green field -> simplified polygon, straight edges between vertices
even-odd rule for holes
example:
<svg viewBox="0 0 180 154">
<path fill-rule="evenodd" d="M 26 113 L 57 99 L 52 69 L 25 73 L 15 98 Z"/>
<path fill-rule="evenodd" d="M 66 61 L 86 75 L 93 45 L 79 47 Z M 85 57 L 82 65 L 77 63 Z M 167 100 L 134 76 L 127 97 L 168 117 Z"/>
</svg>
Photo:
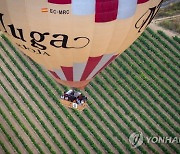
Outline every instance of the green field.
<svg viewBox="0 0 180 154">
<path fill-rule="evenodd" d="M 165 8 L 161 8 L 157 14 L 155 18 L 158 19 L 160 19 L 160 21 L 158 21 L 158 25 L 166 29 L 170 30 L 179 34 L 180 34 L 180 16 L 179 18 L 180 10 L 180 2 L 175 2 L 177 3 L 173 3 L 169 5 L 169 6 Z"/>
<path fill-rule="evenodd" d="M 174 137 L 179 137 L 180 133 L 180 71 L 180 37 L 170 38 L 161 31 L 155 32 L 148 28 L 136 42 L 95 78 L 85 89 L 84 93 L 88 98 L 88 107 L 80 113 L 76 110 L 65 108 L 59 101 L 60 95 L 68 88 L 57 84 L 47 72 L 15 48 L 5 36 L 0 37 L 0 136 L 0 154 L 8 153 L 12 154 L 16 153 L 21 154 L 27 154 L 25 153 L 35 154 L 39 153 L 44 154 L 56 153 L 71 154 L 87 154 L 91 153 L 96 154 L 107 154 L 150 153 L 167 153 L 171 154 L 180 153 L 180 145 L 175 143 L 164 144 L 160 143 L 148 143 L 145 139 L 143 144 L 137 148 L 133 148 L 129 141 L 129 136 L 134 132 L 142 132 L 145 137 L 161 136 Z"/>
<path fill-rule="evenodd" d="M 175 2 L 177 3 L 173 3 L 169 5 L 169 6 L 165 8 L 161 8 L 157 14 L 155 18 L 160 18 L 172 16 L 179 15 L 180 13 L 180 2 Z"/>
</svg>

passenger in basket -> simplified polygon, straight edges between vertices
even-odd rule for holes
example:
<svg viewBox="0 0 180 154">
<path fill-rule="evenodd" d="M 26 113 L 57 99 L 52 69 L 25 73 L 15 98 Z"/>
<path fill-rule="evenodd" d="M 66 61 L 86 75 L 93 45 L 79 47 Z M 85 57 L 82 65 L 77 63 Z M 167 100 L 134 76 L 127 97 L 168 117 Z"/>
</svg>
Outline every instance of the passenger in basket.
<svg viewBox="0 0 180 154">
<path fill-rule="evenodd" d="M 76 101 L 79 106 L 81 104 L 81 100 L 77 98 L 77 100 Z"/>
</svg>

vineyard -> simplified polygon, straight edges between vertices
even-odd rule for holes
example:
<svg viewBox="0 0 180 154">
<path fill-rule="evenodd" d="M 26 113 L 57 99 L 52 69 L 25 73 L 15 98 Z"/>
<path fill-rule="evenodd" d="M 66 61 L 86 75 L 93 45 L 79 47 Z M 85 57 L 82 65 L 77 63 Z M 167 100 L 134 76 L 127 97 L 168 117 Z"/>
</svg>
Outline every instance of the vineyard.
<svg viewBox="0 0 180 154">
<path fill-rule="evenodd" d="M 59 101 L 60 96 L 67 88 L 56 83 L 44 69 L 16 49 L 3 34 L 0 38 L 0 136 L 0 154 L 11 154 L 15 153 L 22 154 L 35 154 L 39 153 L 44 154 L 84 154 L 88 154 L 92 153 L 97 154 L 105 154 L 150 153 L 164 153 L 171 154 L 180 153 L 180 145 L 175 143 L 166 144 L 156 143 L 148 143 L 145 139 L 143 144 L 137 148 L 133 148 L 129 141 L 129 136 L 134 132 L 142 132 L 145 137 L 160 136 L 179 137 L 180 133 L 180 71 L 180 37 L 171 38 L 161 31 L 155 32 L 148 28 L 136 42 L 96 77 L 90 83 L 83 92 L 88 98 L 88 108 L 79 113 L 77 110 L 65 108 Z"/>
</svg>

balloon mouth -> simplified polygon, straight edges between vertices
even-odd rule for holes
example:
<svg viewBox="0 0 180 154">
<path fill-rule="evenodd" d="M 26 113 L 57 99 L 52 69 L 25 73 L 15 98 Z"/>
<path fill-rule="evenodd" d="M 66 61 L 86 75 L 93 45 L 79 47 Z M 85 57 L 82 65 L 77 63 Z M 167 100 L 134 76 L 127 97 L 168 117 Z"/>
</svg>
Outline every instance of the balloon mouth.
<svg viewBox="0 0 180 154">
<path fill-rule="evenodd" d="M 73 88 L 77 88 L 81 90 L 85 90 L 84 89 L 91 80 L 90 78 L 90 80 L 78 81 L 68 81 L 60 80 L 56 78 L 53 77 L 57 82 L 63 85 Z"/>
</svg>

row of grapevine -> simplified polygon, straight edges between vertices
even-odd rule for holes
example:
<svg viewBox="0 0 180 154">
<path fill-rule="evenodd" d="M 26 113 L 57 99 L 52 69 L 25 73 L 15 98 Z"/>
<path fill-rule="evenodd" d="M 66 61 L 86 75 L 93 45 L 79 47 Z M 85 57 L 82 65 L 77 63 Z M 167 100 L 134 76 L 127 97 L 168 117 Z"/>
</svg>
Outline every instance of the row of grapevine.
<svg viewBox="0 0 180 154">
<path fill-rule="evenodd" d="M 152 60 L 155 61 L 156 64 L 159 64 L 159 65 L 158 65 L 161 69 L 162 67 L 165 73 L 166 71 L 166 75 L 167 74 L 171 77 L 173 77 L 173 80 L 174 78 L 176 83 L 176 80 L 178 85 L 180 83 L 177 78 L 173 75 L 169 75 L 172 74 L 165 68 L 160 64 L 158 63 L 160 62 L 156 62 L 158 61 L 154 59 Z M 173 105 L 174 107 L 174 105 L 171 101 L 166 95 L 165 97 L 165 94 L 161 92 L 157 89 L 155 87 L 156 93 L 157 91 L 159 95 L 167 102 L 171 105 L 172 103 Z M 139 43 L 135 42 L 135 45 L 140 49 L 150 58 L 152 58 L 152 55 L 146 51 L 145 50 Z M 177 107 L 173 108 L 179 113 L 180 113 L 179 111 L 180 111 Z M 176 102 L 180 102 L 175 98 L 177 97 L 172 97 L 176 99 Z M 153 49 L 153 52 L 156 52 L 154 48 L 150 48 Z M 154 87 L 153 84 L 152 86 Z"/>
<path fill-rule="evenodd" d="M 74 109 L 74 113 L 79 117 L 81 121 L 88 129 L 99 142 L 106 151 L 108 153 L 112 154 L 112 151 L 107 145 L 101 138 L 97 133 L 97 132 L 94 131 L 92 127 L 83 117 L 82 115 L 81 117 L 81 115 L 78 111 Z M 111 141 L 108 135 L 105 131 L 102 131 L 102 127 L 100 126 L 101 129 L 99 130 L 105 134 L 103 134 L 108 140 L 109 138 L 110 143 L 114 146 L 120 151 L 122 150 L 117 145 L 112 139 Z"/>
<path fill-rule="evenodd" d="M 150 89 L 146 87 L 137 76 L 133 73 L 118 59 L 116 59 L 116 61 L 119 67 L 121 67 L 125 72 L 129 74 L 136 83 L 143 89 L 151 95 L 154 100 L 155 98 L 155 102 L 158 98 L 151 92 L 153 91 L 149 90 Z M 142 107 L 150 116 L 151 114 L 152 119 L 153 119 L 167 132 L 170 136 L 174 136 L 175 138 L 175 135 L 162 123 L 160 121 L 151 111 L 147 109 L 148 108 L 144 106 Z M 142 99 L 144 99 L 147 104 L 148 102 L 148 104 L 152 102 L 147 98 L 147 96 L 143 94 L 140 90 L 138 90 L 141 94 L 142 97 L 143 95 Z M 157 106 L 151 106 L 155 108 L 153 108 L 158 114 L 158 108 L 155 107 Z M 137 89 L 137 87 L 135 86 L 136 85 L 132 83 L 133 87 L 134 90 L 134 88 Z"/>
<path fill-rule="evenodd" d="M 3 95 L 0 95 L 0 98 L 4 103 L 7 108 L 14 118 L 18 123 L 24 131 L 28 136 L 36 148 L 38 149 L 39 153 L 44 154 L 45 154 L 45 153 L 39 145 L 32 136 L 27 128 L 21 121 L 17 115 L 9 105 L 6 100 L 1 96 Z M 29 152 L 30 150 L 26 144 L 26 148 L 28 149 Z"/>
<path fill-rule="evenodd" d="M 156 128 L 144 114 L 138 110 L 136 106 L 132 103 L 131 102 L 127 97 L 123 97 L 126 95 L 121 95 L 123 98 L 124 99 L 128 102 L 128 104 L 135 112 L 135 113 L 139 114 L 139 115 L 146 123 L 152 127 L 152 128 L 157 130 Z M 120 104 L 122 104 L 119 100 L 110 89 L 109 89 L 104 85 L 103 84 L 101 81 L 102 80 L 97 79 L 97 82 L 104 88 L 105 88 L 108 93 L 114 100 L 119 106 L 123 106 Z M 147 131 L 143 125 L 139 123 L 137 119 L 136 121 L 136 118 L 131 115 L 132 119 L 133 118 L 136 123 L 140 124 L 140 125 L 145 132 L 147 133 Z M 162 150 L 167 152 L 168 153 L 167 149 L 163 146 L 160 146 Z M 116 85 L 115 87 L 113 86 L 114 91 L 116 89 Z M 149 134 L 151 132 L 148 132 L 148 136 Z M 139 104 L 140 100 L 139 101 L 139 102 L 136 100 Z M 129 96 L 132 96 L 132 92 L 131 95 Z M 154 151 L 153 149 L 152 151 Z"/>
<path fill-rule="evenodd" d="M 170 81 L 167 77 L 163 75 L 157 67 L 153 64 L 144 56 L 132 45 L 130 48 L 132 52 L 133 50 L 134 54 L 138 56 L 142 62 L 148 66 L 149 70 L 153 71 L 155 74 L 159 76 L 159 78 L 160 78 L 172 88 L 172 90 L 178 94 L 180 94 L 180 90 L 173 84 L 174 83 Z M 132 57 L 132 56 L 134 57 L 130 59 L 138 59 L 136 58 L 132 55 L 133 54 L 128 51 L 130 50 L 127 50 L 126 53 L 127 55 Z M 139 65 L 138 62 L 137 64 Z"/>
<path fill-rule="evenodd" d="M 100 150 L 98 150 L 96 146 L 93 142 L 87 135 L 80 127 L 77 123 L 68 112 L 64 107 L 60 104 L 58 99 L 47 86 L 38 76 L 30 66 L 29 67 L 26 61 L 25 61 L 23 62 L 30 71 L 32 71 L 32 73 L 38 81 L 42 86 L 42 87 L 46 89 L 48 94 L 50 95 L 57 104 L 64 112 L 72 122 L 72 123 L 76 125 L 77 128 L 83 136 L 97 152 L 101 153 Z M 38 88 L 31 80 L 32 79 L 29 79 L 27 75 L 23 75 L 30 83 L 40 96 L 44 101 L 44 102 L 48 102 L 45 97 Z M 53 112 L 59 119 L 60 117 L 59 113 L 55 110 L 53 110 Z M 19 65 L 14 61 L 13 56 L 12 58 L 10 54 L 9 57 L 13 59 L 14 63 L 16 63 L 16 67 L 17 66 Z M 48 104 L 48 106 L 51 110 L 53 108 L 51 104 Z M 76 137 L 77 138 L 72 138 L 80 141 L 79 142 L 81 141 Z M 61 119 L 60 121 L 64 123 L 63 121 L 65 120 Z M 81 145 L 84 145 L 80 143 L 79 145 L 83 146 Z M 67 128 L 68 130 L 71 128 Z M 23 72 L 23 70 L 20 71 Z M 20 59 L 23 60 L 25 59 Z M 66 126 L 68 127 L 67 124 Z M 72 130 L 71 132 L 73 133 Z M 15 51 L 15 48 L 14 49 Z"/>
<path fill-rule="evenodd" d="M 85 90 L 88 92 L 88 93 L 96 102 L 101 108 L 108 116 L 116 125 L 122 133 L 126 135 L 127 136 L 129 132 L 123 127 L 113 115 L 111 112 L 106 109 L 105 104 L 104 106 L 102 102 L 101 104 L 101 102 L 93 92 L 92 92 L 87 86 Z M 107 127 L 112 131 L 113 135 L 117 137 L 120 142 L 124 145 L 129 152 L 134 153 L 134 151 L 130 146 L 118 133 L 110 124 L 102 115 L 92 103 L 91 105 L 89 105 L 91 108 L 100 119 L 100 120 L 104 122 Z M 98 91 L 97 92 L 98 94 Z"/>
<path fill-rule="evenodd" d="M 120 147 L 114 142 L 111 140 L 109 135 L 103 131 L 102 126 L 99 125 L 100 128 L 101 126 L 101 129 L 98 129 L 103 133 L 101 134 L 105 134 L 106 137 L 110 142 L 120 153 L 124 153 Z M 110 124 L 103 118 L 101 117 L 99 112 L 93 104 L 89 101 L 86 103 L 88 103 L 98 117 L 100 117 L 101 121 L 103 121 L 109 129 Z M 131 153 L 134 153 L 133 149 L 126 143 L 125 142 L 122 138 L 122 137 L 119 136 L 118 133 L 116 133 L 121 142 L 124 144 L 127 150 L 131 151 Z M 116 123 L 117 125 L 117 120 L 112 116 L 112 113 L 111 115 L 109 111 L 108 114 L 108 115 L 113 122 L 115 121 Z M 88 91 L 88 93 L 92 98 L 92 92 L 87 90 L 88 89 L 86 86 L 86 91 Z M 113 127 L 110 127 L 110 129 L 113 133 L 113 134 L 115 133 L 111 130 L 115 130 L 114 129 Z M 79 116 L 81 115 L 77 113 L 79 112 L 75 110 L 73 111 L 76 112 L 77 115 Z M 88 118 L 90 116 L 86 114 L 88 113 L 87 112 L 83 112 L 87 115 Z M 78 117 L 82 120 L 83 119 L 82 117 Z M 98 99 L 97 99 L 93 99 L 96 100 L 97 103 Z M 98 125 L 99 124 L 94 125 L 97 127 Z M 86 121 L 83 121 L 83 125 L 85 122 Z M 119 124 L 116 126 L 120 126 L 120 124 Z M 104 111 L 107 113 L 107 110 Z M 64 90 L 66 90 L 65 88 Z M 141 150 L 141 147 L 140 148 Z"/>
<path fill-rule="evenodd" d="M 120 70 L 120 69 L 113 64 L 111 64 L 111 67 L 115 70 L 117 74 L 123 78 L 134 91 L 138 93 L 138 94 L 142 99 L 146 99 L 148 100 L 145 95 L 140 91 L 142 90 L 138 90 L 140 89 L 136 87 L 135 84 L 132 83 Z M 148 118 L 142 115 L 139 116 L 153 129 L 151 130 L 153 130 L 158 134 L 161 136 L 163 135 L 160 130 L 157 129 L 151 122 Z M 141 100 L 136 97 L 138 96 L 133 95 L 131 91 L 129 94 L 138 104 L 139 105 L 143 105 L 143 106 L 146 112 L 147 107 L 142 104 L 144 103 L 140 101 Z M 157 119 L 159 121 L 155 121 L 158 123 L 160 122 L 161 126 L 163 126 L 164 129 L 164 125 L 154 116 L 156 115 L 153 115 L 150 111 L 150 113 L 155 120 Z M 136 107 L 136 112 L 139 112 L 139 114 L 143 114 L 140 112 L 139 111 Z M 171 145 L 173 149 L 177 150 L 177 148 L 176 148 L 172 145 Z M 170 134 L 172 133 L 168 130 L 170 129 L 167 129 Z M 149 112 L 147 109 L 148 113 L 149 115 Z M 165 128 L 166 130 L 166 127 Z"/>
<path fill-rule="evenodd" d="M 8 81 L 23 100 L 24 102 L 35 116 L 38 120 L 40 124 L 41 124 L 48 134 L 53 140 L 59 148 L 63 153 L 67 153 L 63 147 L 61 145 L 54 135 L 53 135 L 44 122 L 44 120 L 43 122 L 37 113 L 36 113 L 32 107 L 28 102 L 26 98 L 22 95 L 14 84 L 11 80 L 1 68 L 0 67 L 1 71 Z M 11 71 L 20 84 L 21 84 L 25 91 L 27 91 L 27 92 L 32 99 L 36 104 L 45 116 L 50 122 L 50 123 L 54 124 L 55 123 L 52 119 L 40 104 L 34 97 L 31 92 L 27 89 L 21 80 L 16 76 L 12 70 Z M 58 125 L 53 125 L 53 126 L 60 135 L 67 145 L 75 151 L 72 152 L 76 152 L 78 150 L 75 150 L 74 146 L 73 146 L 62 132 L 57 126 Z M 47 148 L 48 146 L 51 152 L 51 149 L 48 144 Z M 6 90 L 8 90 L 4 88 L 6 87 L 2 87 Z M 3 86 L 3 84 L 0 85 Z M 46 141 L 45 142 L 46 144 Z"/>
<path fill-rule="evenodd" d="M 19 149 L 14 142 L 12 138 L 8 133 L 1 123 L 0 124 L 0 130 L 4 133 L 10 144 L 11 144 L 14 149 L 14 152 L 15 150 L 18 154 L 22 154 L 21 153 Z M 1 107 L 0 110 L 0 114 L 4 116 L 6 115 L 3 113 Z M 5 121 L 12 126 L 13 125 L 9 123 L 11 122 L 7 119 L 9 118 L 3 118 L 9 121 Z M 1 146 L 5 148 L 2 149 L 6 149 L 3 151 L 7 151 L 5 146 L 4 146 L 2 142 Z M 17 135 L 17 132 L 13 127 L 12 131 L 13 129 L 16 133 Z M 21 137 L 19 135 L 19 133 L 17 137 Z M 29 153 L 32 153 L 30 150 Z"/>
<path fill-rule="evenodd" d="M 176 67 L 175 67 L 160 54 L 161 53 L 156 52 L 156 49 L 149 44 L 143 37 L 139 37 L 139 39 L 138 39 L 148 50 L 153 52 L 162 62 L 163 63 L 175 73 L 173 74 L 177 74 L 177 76 L 180 76 L 180 72 L 177 68 L 176 70 Z"/>
<path fill-rule="evenodd" d="M 118 111 L 118 110 L 111 102 L 103 93 L 94 83 L 90 83 L 92 87 L 108 104 L 117 114 L 131 130 L 137 132 L 137 131 L 132 125 L 123 115 L 123 114 Z M 127 139 L 129 137 L 130 133 L 130 132 L 125 129 L 116 119 L 112 114 L 111 112 L 106 109 L 105 105 L 103 105 L 99 99 L 87 88 L 86 89 L 90 95 L 98 104 L 106 113 L 118 127 L 121 132 L 122 130 L 122 133 L 126 135 Z M 129 115 L 132 119 L 132 116 L 129 110 L 117 99 L 119 101 L 115 102 L 117 103 L 117 105 L 121 106 L 123 110 L 124 110 L 126 115 Z M 139 147 L 139 149 L 142 153 L 146 153 L 146 152 L 143 148 Z M 149 149 L 156 153 L 155 151 L 151 146 L 147 145 Z M 106 87 L 106 91 L 111 90 Z M 102 84 L 101 86 L 105 86 L 106 85 Z M 97 80 L 97 79 L 98 78 L 94 79 Z M 133 118 L 137 119 L 134 117 L 133 117 Z M 98 82 L 100 81 L 99 79 Z M 119 137 L 118 135 L 117 137 Z M 127 146 L 128 148 L 128 145 Z"/>
<path fill-rule="evenodd" d="M 177 122 L 180 123 L 180 121 L 178 117 L 173 113 L 175 112 L 171 112 L 167 106 L 162 103 L 161 102 L 159 99 L 156 99 L 156 103 L 158 103 L 164 110 L 165 111 Z M 147 72 L 147 74 L 151 74 L 150 73 L 149 69 L 144 68 L 144 66 L 140 63 L 142 62 L 138 61 L 136 57 L 131 54 L 130 53 L 127 49 L 126 53 L 130 58 L 136 62 L 137 65 L 138 63 L 139 67 L 140 65 L 142 69 L 146 71 L 144 72 Z M 133 51 L 137 54 L 139 54 L 139 53 L 134 47 Z M 152 68 L 156 70 L 154 67 L 155 66 L 150 65 L 150 69 L 152 70 Z M 174 109 L 177 107 L 173 105 L 175 104 L 174 103 L 169 105 L 171 105 L 172 107 L 172 104 Z M 178 89 L 177 88 L 173 86 L 174 89 L 177 90 L 178 93 Z M 147 59 L 143 59 L 145 63 L 147 60 Z M 141 55 L 140 54 L 141 58 L 143 58 L 141 57 L 145 58 Z M 164 80 L 169 82 L 166 83 L 170 82 L 166 79 Z M 171 81 L 170 84 L 171 86 Z M 162 76 L 161 74 L 160 76 Z"/>
<path fill-rule="evenodd" d="M 162 31 L 157 31 L 158 33 L 159 34 L 166 40 L 170 43 L 171 43 L 179 52 L 180 48 L 173 40 L 168 37 L 170 36 L 168 36 Z"/>
<path fill-rule="evenodd" d="M 147 117 L 142 113 L 141 113 L 135 105 L 135 104 L 132 103 L 126 95 L 121 92 L 121 91 L 118 87 L 116 83 L 113 83 L 113 82 L 108 76 L 103 73 L 101 73 L 101 75 L 108 84 L 117 92 L 135 112 L 135 113 L 139 114 L 140 117 L 144 117 L 141 119 L 144 119 L 145 123 L 147 121 Z M 125 111 L 126 115 L 130 115 L 129 116 L 137 125 L 138 126 L 149 136 L 152 136 L 151 132 L 128 110 L 127 107 L 126 107 L 115 97 L 114 99 L 119 106 Z M 139 105 L 139 101 L 141 101 L 134 95 L 133 94 L 125 84 L 120 80 L 119 79 L 109 68 L 106 68 L 106 74 L 109 74 L 114 80 L 116 82 L 125 90 L 126 90 L 129 95 L 130 96 L 136 101 L 137 101 Z M 156 153 L 155 149 L 153 149 L 148 143 L 147 146 L 155 153 Z M 159 145 L 162 150 L 165 151 L 167 150 L 163 147 L 164 146 Z M 113 95 L 110 89 L 109 88 L 110 95 L 114 96 Z M 130 125 L 132 123 L 127 122 L 126 124 Z M 104 88 L 107 90 L 107 87 Z M 100 82 L 99 79 L 98 82 Z M 107 98 L 108 97 L 104 98 L 107 99 Z M 137 131 L 137 130 L 135 131 L 136 133 Z M 134 126 L 129 126 L 132 127 Z M 104 95 L 103 97 L 105 97 Z M 134 131 L 134 127 L 133 130 Z M 109 105 L 109 102 L 108 103 Z"/>
<path fill-rule="evenodd" d="M 175 41 L 180 44 L 180 38 L 178 36 L 174 36 L 173 39 Z"/>
<path fill-rule="evenodd" d="M 74 147 L 65 136 L 61 130 L 59 128 L 52 118 L 50 116 L 44 109 L 30 91 L 30 90 L 26 88 L 26 87 L 23 83 L 20 78 L 18 78 L 16 74 L 5 61 L 4 62 L 8 68 L 9 69 L 10 69 L 13 74 L 16 78 L 20 84 L 28 94 L 31 98 L 36 104 L 43 113 L 44 113 L 45 117 L 49 120 L 52 125 L 63 139 L 64 139 L 65 143 L 70 147 L 68 148 L 71 148 L 74 153 L 77 153 L 77 151 Z M 42 94 L 38 88 L 31 80 L 24 71 L 20 68 L 20 70 L 22 73 L 24 77 L 26 77 L 29 82 L 32 83 L 33 88 L 36 90 L 37 94 L 39 94 L 41 98 L 42 96 L 44 99 L 44 101 L 49 108 L 51 108 L 53 113 L 57 113 L 57 112 L 47 100 L 43 94 Z M 61 123 L 64 122 L 64 127 L 65 125 L 70 132 L 73 137 L 73 139 L 77 139 L 78 141 L 77 135 L 76 137 L 74 133 L 70 128 L 69 130 L 69 126 L 66 124 L 65 123 L 63 119 L 59 116 L 59 120 Z M 62 150 L 61 144 L 57 142 L 57 143 L 60 147 Z M 13 59 L 16 64 L 17 67 L 18 65 L 15 61 L 15 59 Z M 51 132 L 47 129 L 46 128 L 47 132 L 49 132 L 49 133 Z M 55 139 L 55 137 L 51 137 L 54 139 Z M 46 126 L 44 123 L 43 126 Z M 8 76 L 5 77 L 8 78 Z M 1 42 L 0 44 L 1 46 Z M 5 48 L 4 50 L 6 50 Z M 7 50 L 6 52 L 8 52 Z M 13 58 L 12 56 L 11 58 Z"/>
<path fill-rule="evenodd" d="M 10 154 L 9 150 L 7 148 L 1 140 L 0 141 L 0 148 L 1 146 L 3 150 L 6 154 Z M 1 127 L 1 126 L 0 125 L 0 127 Z"/>
<path fill-rule="evenodd" d="M 107 133 L 97 121 L 86 108 L 83 112 L 85 113 L 85 114 L 94 124 L 102 133 L 102 134 L 106 136 L 106 137 L 113 146 L 117 149 L 119 153 L 123 154 L 124 153 L 120 146 L 114 141 L 112 137 L 107 134 Z M 117 133 L 117 136 L 119 136 L 118 132 L 116 132 Z M 114 134 L 115 133 L 115 130 L 113 133 Z M 115 129 L 111 130 L 113 131 L 113 130 Z M 114 136 L 115 136 L 115 135 L 112 135 Z M 130 150 L 132 151 L 134 150 Z M 131 152 L 133 153 L 135 152 Z"/>
<path fill-rule="evenodd" d="M 152 37 L 156 38 L 162 45 L 170 51 L 171 51 L 172 55 L 173 53 L 175 57 L 180 58 L 180 55 L 176 52 L 170 47 L 168 46 L 167 42 L 166 42 L 154 32 L 149 28 L 147 28 L 147 32 L 151 35 L 152 35 Z M 170 42 L 179 52 L 179 46 L 173 41 L 171 41 L 173 40 L 168 37 L 165 38 L 169 40 L 167 41 Z M 165 34 L 162 32 L 160 32 L 160 34 Z"/>
<path fill-rule="evenodd" d="M 0 80 L 0 85 L 1 85 L 8 95 L 12 100 L 13 102 L 20 111 L 22 114 L 26 119 L 34 130 L 38 135 L 49 150 L 52 154 L 56 152 L 52 149 L 52 147 L 51 146 L 42 135 L 33 123 L 29 118 L 22 108 L 21 107 L 17 101 L 14 97 L 8 90 L 2 82 Z M 26 98 L 22 95 L 14 84 L 10 79 L 10 78 L 6 76 L 5 72 L 2 69 L 1 71 L 9 82 L 10 82 L 15 91 L 16 91 L 23 100 L 24 102 L 35 116 L 40 122 L 41 124 L 44 128 L 50 135 L 49 135 L 59 147 L 62 151 L 65 154 L 68 152 L 64 151 L 66 150 L 62 148 L 60 144 L 57 140 L 52 134 L 48 128 L 47 128 L 45 124 L 40 118 L 37 113 L 36 113 L 32 107 L 28 102 Z"/>
<path fill-rule="evenodd" d="M 33 153 L 26 143 L 25 142 L 18 132 L 7 117 L 4 113 L 0 107 L 0 114 L 7 123 L 16 136 L 20 141 L 29 154 L 33 154 Z M 4 133 L 12 145 L 18 153 L 21 153 L 18 148 L 15 144 L 12 139 L 8 134 L 8 132 L 6 132 L 6 131 L 2 125 L 0 123 L 0 127 L 1 129 Z M 3 100 L 1 96 L 0 98 L 4 103 L 4 98 Z"/>
<path fill-rule="evenodd" d="M 148 51 L 140 44 L 136 42 L 134 42 L 134 46 L 135 44 L 142 52 L 143 53 L 146 55 L 148 55 L 146 56 L 154 62 L 152 63 L 154 63 L 164 72 L 178 85 L 180 86 L 180 82 L 175 75 L 174 75 L 167 69 L 166 68 L 165 66 L 164 66 L 150 54 L 149 51 Z M 153 51 L 155 52 L 154 49 Z"/>
<path fill-rule="evenodd" d="M 167 94 L 173 99 L 177 102 L 179 102 L 180 100 L 170 91 L 169 90 L 169 89 L 162 84 L 156 76 L 155 78 L 155 74 L 154 76 L 148 69 L 144 69 L 146 68 L 139 62 L 139 64 L 146 73 L 154 80 L 156 84 L 164 90 L 166 94 Z M 142 74 L 140 69 L 134 65 L 131 64 L 130 60 L 127 60 L 129 59 L 125 57 L 127 56 L 122 55 L 121 57 L 123 60 L 124 61 L 131 67 L 132 67 L 132 69 L 136 71 L 137 74 L 141 74 L 141 78 L 144 80 L 154 88 L 152 89 L 156 89 L 155 90 L 160 96 L 163 95 L 164 95 L 163 97 L 165 98 L 166 96 L 164 94 L 163 92 L 163 94 L 159 94 L 160 92 L 157 86 L 152 83 L 148 82 L 151 80 L 149 80 Z M 137 62 L 136 58 L 134 57 L 136 59 L 131 59 Z"/>
<path fill-rule="evenodd" d="M 159 50 L 157 51 L 159 51 L 167 57 L 167 58 L 171 60 L 171 63 L 172 61 L 174 65 L 179 65 L 179 64 L 174 57 L 169 54 L 163 47 L 162 45 L 161 45 L 151 37 L 151 34 L 147 35 L 149 34 L 145 32 L 142 34 L 142 37 L 149 41 L 150 43 L 151 41 L 152 46 L 153 44 L 155 48 Z M 167 44 L 166 46 L 168 47 L 168 51 L 172 51 L 172 50 Z M 160 39 L 159 36 L 158 39 Z"/>
<path fill-rule="evenodd" d="M 171 120 L 168 119 L 167 116 L 166 116 L 161 112 L 160 111 L 156 106 L 149 101 L 147 103 L 153 108 L 156 113 L 160 115 L 162 119 L 170 125 L 175 131 L 180 132 L 180 128 L 179 130 L 177 127 L 176 128 L 172 122 L 171 124 Z M 140 62 L 139 65 L 141 65 L 141 68 L 145 70 L 145 71 L 149 76 L 156 81 L 158 85 L 160 85 L 163 90 L 164 88 L 167 93 L 168 94 L 172 97 L 173 97 L 176 102 L 176 98 L 172 93 L 171 94 L 167 88 L 165 88 L 163 84 L 159 82 L 159 80 L 152 74 L 151 73 L 148 69 L 145 69 L 143 65 L 142 66 Z M 161 94 L 160 95 L 160 91 L 158 87 L 152 83 L 151 83 L 149 79 L 143 75 L 141 75 L 141 78 L 149 84 L 160 96 L 163 94 L 164 97 L 166 95 L 163 93 Z M 129 67 L 131 65 L 132 68 L 137 74 L 141 74 L 141 71 L 134 65 L 132 65 L 131 64 L 129 60 L 123 55 L 120 57 L 127 63 L 128 63 Z M 152 92 L 151 95 L 153 99 L 154 99 L 156 103 L 160 103 L 160 101 Z M 138 64 L 138 62 L 134 56 L 132 60 L 136 60 L 136 64 Z M 147 92 L 149 92 L 145 86 L 143 86 Z M 175 115 L 173 118 L 176 117 Z M 168 110 L 167 108 L 166 111 Z M 163 106 L 165 106 L 164 104 Z M 171 113 L 170 115 L 172 115 Z M 178 100 L 177 101 L 178 103 Z"/>
</svg>

